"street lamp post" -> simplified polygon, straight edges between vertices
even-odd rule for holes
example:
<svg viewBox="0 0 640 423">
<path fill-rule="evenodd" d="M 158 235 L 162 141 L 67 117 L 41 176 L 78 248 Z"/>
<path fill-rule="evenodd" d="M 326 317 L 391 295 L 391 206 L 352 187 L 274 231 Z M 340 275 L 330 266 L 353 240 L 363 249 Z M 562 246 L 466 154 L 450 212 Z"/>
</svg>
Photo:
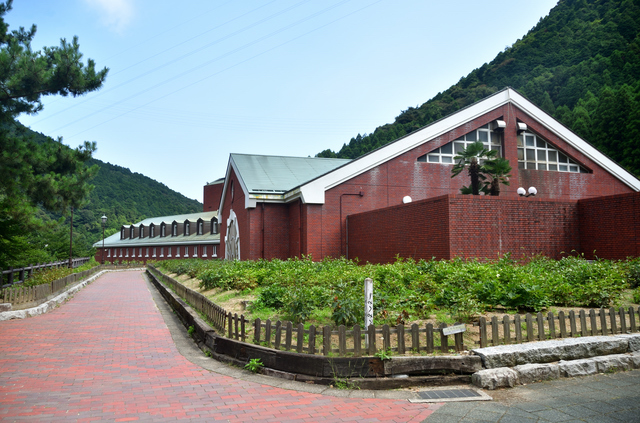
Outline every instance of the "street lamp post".
<svg viewBox="0 0 640 423">
<path fill-rule="evenodd" d="M 105 226 L 107 219 L 106 215 L 101 216 L 103 233 L 102 246 L 102 263 L 104 266 L 104 236 Z"/>
</svg>

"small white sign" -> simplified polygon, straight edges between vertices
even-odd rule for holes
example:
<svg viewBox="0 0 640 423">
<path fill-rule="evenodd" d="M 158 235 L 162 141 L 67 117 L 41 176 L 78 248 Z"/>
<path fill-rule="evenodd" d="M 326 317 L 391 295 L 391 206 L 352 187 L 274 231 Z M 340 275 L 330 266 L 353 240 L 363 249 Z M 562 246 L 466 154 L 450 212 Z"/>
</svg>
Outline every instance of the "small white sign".
<svg viewBox="0 0 640 423">
<path fill-rule="evenodd" d="M 369 326 L 369 325 L 373 324 L 373 280 L 370 278 L 366 278 L 364 282 L 365 304 L 365 331 Z"/>
<path fill-rule="evenodd" d="M 466 331 L 465 325 L 463 324 L 459 324 L 461 325 L 456 325 L 444 328 L 442 330 L 443 335 L 447 336 L 452 335 L 457 333 L 461 333 Z"/>
</svg>

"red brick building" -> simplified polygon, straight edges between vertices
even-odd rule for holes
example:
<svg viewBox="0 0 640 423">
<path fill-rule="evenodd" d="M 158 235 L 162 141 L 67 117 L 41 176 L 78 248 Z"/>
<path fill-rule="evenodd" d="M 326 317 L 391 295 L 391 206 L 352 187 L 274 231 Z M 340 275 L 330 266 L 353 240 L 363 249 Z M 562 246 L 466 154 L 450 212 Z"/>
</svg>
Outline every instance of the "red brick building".
<svg viewBox="0 0 640 423">
<path fill-rule="evenodd" d="M 640 181 L 515 91 L 508 88 L 355 160 L 231 154 L 225 177 L 204 187 L 204 213 L 215 213 L 200 216 L 210 233 L 205 237 L 143 239 L 134 230 L 145 222 L 125 227 L 120 235 L 108 240 L 112 252 L 121 247 L 140 248 L 152 247 L 169 249 L 172 259 L 177 257 L 171 246 L 188 241 L 201 252 L 207 240 L 208 257 L 220 258 L 250 260 L 310 256 L 316 259 L 344 256 L 372 262 L 391 262 L 398 256 L 418 259 L 463 257 L 496 258 L 508 253 L 516 257 L 542 254 L 556 258 L 574 251 L 584 253 L 587 257 L 620 258 L 640 255 Z M 500 197 L 459 195 L 461 186 L 469 184 L 467 172 L 451 179 L 455 155 L 477 140 L 509 161 L 512 167 L 510 186 L 502 186 Z M 522 197 L 516 192 L 520 188 L 536 187 L 536 196 Z M 151 219 L 158 224 L 173 220 L 169 217 Z"/>
<path fill-rule="evenodd" d="M 391 261 L 398 255 L 419 258 L 483 257 L 494 258 L 508 252 L 516 255 L 541 253 L 554 257 L 574 250 L 601 256 L 638 255 L 638 223 L 640 181 L 512 89 L 506 89 L 355 160 L 243 155 L 231 154 L 224 182 L 219 210 L 221 239 L 219 255 L 231 259 L 268 259 L 310 255 L 315 259 L 344 256 L 375 262 Z M 503 186 L 499 197 L 459 196 L 460 187 L 469 183 L 466 173 L 450 178 L 455 154 L 474 141 L 480 141 L 510 161 L 512 168 L 510 186 Z M 608 245 L 615 241 L 622 218 L 629 242 L 615 253 Z M 524 198 L 517 194 L 518 187 L 538 189 L 535 197 Z M 613 222 L 613 230 L 601 230 L 603 221 Z"/>
</svg>

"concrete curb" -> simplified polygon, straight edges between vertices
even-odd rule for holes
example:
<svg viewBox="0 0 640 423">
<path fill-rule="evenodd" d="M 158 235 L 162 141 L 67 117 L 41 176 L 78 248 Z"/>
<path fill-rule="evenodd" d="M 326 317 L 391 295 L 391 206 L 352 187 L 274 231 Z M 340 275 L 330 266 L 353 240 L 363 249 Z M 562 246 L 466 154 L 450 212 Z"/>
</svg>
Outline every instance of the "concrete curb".
<svg viewBox="0 0 640 423">
<path fill-rule="evenodd" d="M 474 350 L 473 352 L 481 356 L 486 369 L 472 374 L 472 384 L 481 388 L 491 390 L 568 377 L 584 376 L 610 372 L 640 369 L 640 334 L 623 334 L 610 336 L 600 336 L 536 342 L 531 344 L 507 345 Z"/>
<path fill-rule="evenodd" d="M 0 321 L 15 319 L 22 319 L 39 315 L 46 313 L 52 310 L 62 303 L 68 300 L 77 292 L 96 279 L 103 274 L 109 272 L 114 272 L 136 270 L 144 271 L 144 268 L 131 268 L 133 269 L 111 270 L 112 269 L 103 270 L 94 274 L 90 277 L 72 286 L 68 289 L 57 296 L 33 308 L 12 311 L 0 312 Z"/>
</svg>

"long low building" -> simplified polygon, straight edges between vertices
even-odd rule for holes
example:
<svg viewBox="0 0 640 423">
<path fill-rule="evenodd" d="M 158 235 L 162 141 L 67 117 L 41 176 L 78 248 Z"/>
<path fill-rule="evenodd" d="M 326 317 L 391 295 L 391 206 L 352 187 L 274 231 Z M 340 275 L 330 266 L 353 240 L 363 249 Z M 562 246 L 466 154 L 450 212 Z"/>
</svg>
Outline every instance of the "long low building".
<svg viewBox="0 0 640 423">
<path fill-rule="evenodd" d="M 96 260 L 100 262 L 123 262 L 157 260 L 162 260 L 176 258 L 192 258 L 213 259 L 218 258 L 220 239 L 217 211 L 170 216 L 149 218 L 135 224 L 122 226 L 119 232 L 104 239 L 104 251 L 102 239 L 93 245 L 97 249 Z"/>
</svg>

